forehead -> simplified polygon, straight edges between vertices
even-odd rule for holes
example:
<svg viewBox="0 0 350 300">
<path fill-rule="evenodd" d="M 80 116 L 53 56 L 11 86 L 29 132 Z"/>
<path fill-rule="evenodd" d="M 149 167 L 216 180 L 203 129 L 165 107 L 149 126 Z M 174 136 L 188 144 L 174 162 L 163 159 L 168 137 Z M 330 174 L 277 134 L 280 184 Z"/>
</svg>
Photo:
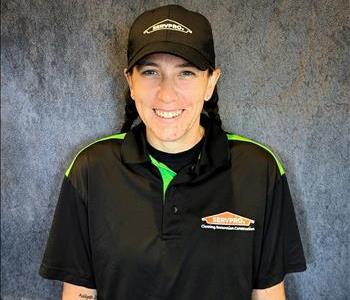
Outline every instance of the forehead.
<svg viewBox="0 0 350 300">
<path fill-rule="evenodd" d="M 196 68 L 193 64 L 181 57 L 172 54 L 164 53 L 154 53 L 146 56 L 139 60 L 136 64 L 136 66 L 140 66 L 139 67 L 148 65 L 153 66 L 162 65 L 160 64 L 165 64 L 169 65 L 169 64 L 173 65 L 177 67 L 192 67 Z"/>
</svg>

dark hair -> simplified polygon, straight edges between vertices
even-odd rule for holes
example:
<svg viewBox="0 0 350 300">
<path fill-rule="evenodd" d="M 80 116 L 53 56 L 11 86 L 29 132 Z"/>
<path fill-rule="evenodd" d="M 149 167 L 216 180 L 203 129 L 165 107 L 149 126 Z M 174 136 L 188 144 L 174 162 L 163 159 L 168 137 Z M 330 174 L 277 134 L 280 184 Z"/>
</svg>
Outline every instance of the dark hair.
<svg viewBox="0 0 350 300">
<path fill-rule="evenodd" d="M 130 130 L 134 122 L 139 116 L 134 101 L 131 97 L 130 90 L 131 89 L 127 88 L 124 95 L 126 104 L 125 105 L 125 109 L 124 122 L 121 129 L 121 132 L 126 132 Z M 218 103 L 219 99 L 217 91 L 217 86 L 215 86 L 213 93 L 210 99 L 204 102 L 203 111 L 205 113 L 208 115 L 210 119 L 220 127 L 221 127 L 222 123 L 219 113 Z M 209 68 L 208 71 L 208 76 L 213 75 L 213 69 Z M 131 75 L 133 70 L 132 69 L 129 72 Z"/>
</svg>

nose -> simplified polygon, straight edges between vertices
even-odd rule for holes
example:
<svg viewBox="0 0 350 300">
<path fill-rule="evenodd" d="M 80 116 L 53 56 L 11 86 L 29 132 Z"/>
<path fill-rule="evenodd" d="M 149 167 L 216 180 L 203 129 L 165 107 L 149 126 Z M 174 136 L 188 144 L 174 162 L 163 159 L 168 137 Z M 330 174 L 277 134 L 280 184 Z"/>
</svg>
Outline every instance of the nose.
<svg viewBox="0 0 350 300">
<path fill-rule="evenodd" d="M 159 93 L 158 91 L 158 96 L 161 101 L 165 103 L 169 103 L 174 101 L 177 99 L 177 95 L 175 87 L 175 84 L 171 78 L 165 77 L 161 80 L 160 84 Z"/>
</svg>

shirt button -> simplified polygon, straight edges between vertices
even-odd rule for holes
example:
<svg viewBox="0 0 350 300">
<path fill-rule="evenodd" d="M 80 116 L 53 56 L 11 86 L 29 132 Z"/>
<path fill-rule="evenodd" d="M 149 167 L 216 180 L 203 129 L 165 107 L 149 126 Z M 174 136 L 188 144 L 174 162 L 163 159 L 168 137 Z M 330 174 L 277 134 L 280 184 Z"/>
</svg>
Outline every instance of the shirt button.
<svg viewBox="0 0 350 300">
<path fill-rule="evenodd" d="M 173 206 L 173 210 L 174 214 L 178 214 L 178 210 L 177 206 Z"/>
</svg>

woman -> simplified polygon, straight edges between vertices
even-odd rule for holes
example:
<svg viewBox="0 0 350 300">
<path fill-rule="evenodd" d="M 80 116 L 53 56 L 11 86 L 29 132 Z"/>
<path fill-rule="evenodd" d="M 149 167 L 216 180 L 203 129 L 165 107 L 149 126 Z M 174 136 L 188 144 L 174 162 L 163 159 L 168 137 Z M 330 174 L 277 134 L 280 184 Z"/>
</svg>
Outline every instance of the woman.
<svg viewBox="0 0 350 300">
<path fill-rule="evenodd" d="M 223 132 L 218 111 L 216 85 L 221 73 L 216 66 L 211 26 L 205 17 L 175 4 L 145 12 L 136 19 L 130 30 L 128 48 L 128 67 L 123 71 L 129 86 L 126 109 L 126 119 L 121 133 L 95 141 L 78 153 L 65 175 L 40 273 L 45 278 L 64 281 L 63 299 L 153 299 L 285 299 L 283 281 L 286 273 L 306 270 L 305 261 L 287 181 L 282 165 L 269 148 L 244 137 Z M 137 116 L 142 120 L 137 126 L 131 127 Z"/>
</svg>

